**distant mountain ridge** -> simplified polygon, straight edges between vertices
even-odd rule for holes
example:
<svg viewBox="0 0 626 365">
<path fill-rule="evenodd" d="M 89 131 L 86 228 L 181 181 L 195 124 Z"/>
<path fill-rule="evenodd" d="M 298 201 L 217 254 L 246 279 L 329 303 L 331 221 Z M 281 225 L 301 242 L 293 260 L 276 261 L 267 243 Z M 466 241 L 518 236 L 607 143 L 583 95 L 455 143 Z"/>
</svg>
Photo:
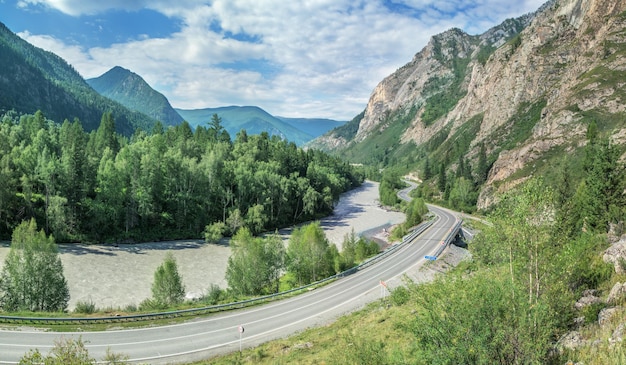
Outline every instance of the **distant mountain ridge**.
<svg viewBox="0 0 626 365">
<path fill-rule="evenodd" d="M 104 74 L 96 78 L 87 79 L 86 82 L 102 95 L 116 101 L 132 110 L 146 114 L 150 117 L 162 122 L 166 126 L 172 126 L 177 125 L 183 122 L 183 118 L 175 111 L 165 96 L 154 89 L 140 76 L 133 72 L 119 66 L 115 66 Z"/>
<path fill-rule="evenodd" d="M 346 122 L 344 121 L 339 121 L 330 119 L 320 118 L 293 118 L 277 116 L 275 117 L 307 133 L 315 138 L 318 137 L 331 130 L 343 126 Z"/>
<path fill-rule="evenodd" d="M 211 119 L 213 114 L 217 114 L 222 120 L 223 127 L 228 131 L 233 139 L 239 131 L 243 129 L 249 134 L 259 134 L 264 131 L 272 135 L 277 135 L 285 139 L 298 145 L 302 145 L 307 142 L 331 129 L 330 126 L 339 125 L 343 123 L 326 119 L 287 118 L 275 117 L 259 107 L 253 106 L 228 106 L 226 107 L 210 108 L 189 110 L 181 109 L 175 109 L 191 126 L 196 127 L 201 125 L 206 126 Z M 320 125 L 310 125 L 315 123 L 320 121 Z"/>
<path fill-rule="evenodd" d="M 40 109 L 46 117 L 59 123 L 67 119 L 71 121 L 75 118 L 79 119 L 85 130 L 89 131 L 97 128 L 104 113 L 110 111 L 115 119 L 117 132 L 130 136 L 138 127 L 149 131 L 156 121 L 144 114 L 132 111 L 120 104 L 102 96 L 87 84 L 78 72 L 59 56 L 32 45 L 9 30 L 4 24 L 0 22 L 0 110 L 14 110 L 20 113 L 33 113 Z"/>
</svg>

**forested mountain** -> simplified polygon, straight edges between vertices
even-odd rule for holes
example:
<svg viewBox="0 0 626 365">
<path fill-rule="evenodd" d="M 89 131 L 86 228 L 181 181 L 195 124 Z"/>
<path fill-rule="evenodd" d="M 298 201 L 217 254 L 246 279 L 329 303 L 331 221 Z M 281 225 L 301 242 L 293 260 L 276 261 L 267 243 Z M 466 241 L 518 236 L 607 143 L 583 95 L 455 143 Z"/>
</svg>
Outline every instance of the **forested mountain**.
<svg viewBox="0 0 626 365">
<path fill-rule="evenodd" d="M 550 1 L 535 13 L 508 20 L 481 35 L 469 35 L 459 29 L 452 29 L 436 36 L 411 61 L 383 80 L 374 90 L 364 113 L 351 122 L 316 140 L 312 146 L 334 151 L 353 161 L 384 167 L 396 167 L 399 173 L 412 173 L 427 182 L 428 194 L 444 193 L 443 198 L 457 208 L 488 209 L 497 200 L 497 196 L 532 176 L 542 175 L 550 182 L 555 181 L 560 169 L 568 170 L 574 181 L 571 186 L 575 188 L 583 175 L 581 162 L 588 128 L 594 122 L 601 136 L 607 136 L 623 151 L 626 144 L 626 113 L 624 109 L 626 75 L 623 71 L 626 52 L 626 3 L 622 1 L 578 0 Z M 450 202 L 450 193 L 456 201 Z"/>
<path fill-rule="evenodd" d="M 86 80 L 89 85 L 102 95 L 120 103 L 131 110 L 143 113 L 167 126 L 179 125 L 184 120 L 172 107 L 166 97 L 148 85 L 142 77 L 122 67 L 116 66 L 99 77 Z"/>
<path fill-rule="evenodd" d="M 253 106 L 230 106 L 226 107 L 212 108 L 189 110 L 175 109 L 191 126 L 206 126 L 212 118 L 213 114 L 217 114 L 222 120 L 223 125 L 230 135 L 235 136 L 240 130 L 245 129 L 249 135 L 258 134 L 264 132 L 281 137 L 297 144 L 301 145 L 313 139 L 314 136 L 278 118 L 271 115 L 261 108 Z"/>
<path fill-rule="evenodd" d="M 79 122 L 55 123 L 45 119 L 41 111 L 33 115 L 4 114 L 0 119 L 0 238 L 7 239 L 20 222 L 33 218 L 59 241 L 140 241 L 171 238 L 201 237 L 207 226 L 218 227 L 221 234 L 232 234 L 245 225 L 254 234 L 330 214 L 341 193 L 360 184 L 362 177 L 348 164 L 339 159 L 318 151 L 304 151 L 291 142 L 263 133 L 251 136 L 241 132 L 233 142 L 216 117 L 208 128 L 197 126 L 194 132 L 186 122 L 166 130 L 155 128 L 151 134 L 136 132 L 130 140 L 114 132 L 114 119 L 110 113 L 104 114 L 96 131 L 87 134 Z"/>
<path fill-rule="evenodd" d="M 341 127 L 346 122 L 334 120 L 322 118 L 293 118 L 277 116 L 275 117 L 316 138 L 322 135 L 335 128 Z"/>
<path fill-rule="evenodd" d="M 77 117 L 86 131 L 95 130 L 98 126 L 103 113 L 110 111 L 115 118 L 117 131 L 129 136 L 138 128 L 150 130 L 156 121 L 141 113 L 131 111 L 120 104 L 100 95 L 90 87 L 72 66 L 54 54 L 33 46 L 9 30 L 4 24 L 0 23 L 0 110 L 14 110 L 20 113 L 34 113 L 40 109 L 46 117 L 61 123 L 65 119 L 72 121 Z"/>
</svg>

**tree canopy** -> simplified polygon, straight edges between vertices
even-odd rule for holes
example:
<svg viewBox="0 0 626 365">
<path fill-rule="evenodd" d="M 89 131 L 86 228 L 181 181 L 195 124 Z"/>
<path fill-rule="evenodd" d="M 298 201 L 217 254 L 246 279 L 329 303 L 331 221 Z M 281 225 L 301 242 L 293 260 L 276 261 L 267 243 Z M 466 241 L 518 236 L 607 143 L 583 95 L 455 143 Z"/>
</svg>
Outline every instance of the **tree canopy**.
<svg viewBox="0 0 626 365">
<path fill-rule="evenodd" d="M 22 220 L 34 218 L 38 225 L 61 241 L 104 241 L 172 239 L 204 236 L 206 226 L 209 240 L 219 239 L 220 235 L 231 235 L 244 226 L 257 233 L 317 218 L 330 213 L 341 193 L 360 184 L 363 178 L 346 162 L 319 151 L 299 149 L 295 144 L 267 134 L 247 135 L 243 130 L 233 142 L 221 126 L 219 117 L 215 115 L 207 127 L 199 126 L 194 130 L 186 123 L 166 129 L 156 127 L 151 134 L 138 130 L 130 139 L 115 133 L 115 114 L 104 113 L 98 129 L 86 134 L 78 120 L 55 123 L 39 112 L 34 115 L 20 115 L 10 112 L 0 117 L 0 232 L 0 238 L 8 238 L 13 230 Z"/>
</svg>

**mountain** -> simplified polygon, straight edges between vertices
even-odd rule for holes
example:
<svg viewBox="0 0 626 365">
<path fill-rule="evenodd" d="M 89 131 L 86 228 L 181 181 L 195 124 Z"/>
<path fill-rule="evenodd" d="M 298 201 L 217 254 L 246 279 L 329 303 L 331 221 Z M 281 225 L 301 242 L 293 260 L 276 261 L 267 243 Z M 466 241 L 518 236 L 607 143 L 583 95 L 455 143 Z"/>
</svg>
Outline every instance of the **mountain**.
<svg viewBox="0 0 626 365">
<path fill-rule="evenodd" d="M 318 137 L 331 130 L 343 126 L 345 122 L 328 119 L 320 118 L 290 118 L 286 117 L 276 116 L 276 117 L 284 122 L 289 124 L 298 129 L 314 137 Z"/>
<path fill-rule="evenodd" d="M 458 29 L 452 29 L 436 36 L 408 63 L 380 82 L 374 90 L 362 115 L 311 143 L 315 147 L 333 151 L 355 162 L 369 163 L 380 167 L 395 166 L 434 182 L 433 172 L 444 170 L 448 175 L 457 174 L 466 166 L 472 166 L 471 176 L 481 185 L 476 206 L 485 209 L 492 205 L 498 195 L 532 176 L 540 175 L 549 180 L 556 178 L 556 166 L 566 164 L 574 177 L 580 178 L 582 157 L 589 127 L 596 124 L 600 135 L 607 136 L 623 150 L 626 145 L 626 94 L 623 87 L 626 83 L 626 2 L 615 0 L 560 0 L 548 2 L 535 13 L 508 20 L 480 35 L 469 35 Z"/>
<path fill-rule="evenodd" d="M 233 139 L 240 130 L 245 129 L 248 134 L 259 134 L 263 132 L 267 132 L 271 135 L 277 135 L 291 142 L 301 145 L 313 139 L 313 136 L 268 113 L 264 110 L 258 107 L 252 106 L 230 106 L 226 107 L 212 108 L 189 110 L 175 109 L 191 126 L 207 126 L 213 114 L 217 114 L 222 120 L 222 126 L 227 130 Z"/>
<path fill-rule="evenodd" d="M 119 133 L 130 135 L 138 128 L 151 129 L 155 120 L 141 113 L 130 111 L 122 105 L 100 95 L 88 85 L 76 70 L 61 58 L 54 54 L 31 45 L 9 30 L 4 24 L 0 23 L 0 110 L 14 110 L 20 113 L 33 113 L 38 110 L 42 111 L 46 117 L 60 123 L 66 119 L 71 120 L 78 118 L 86 131 L 94 130 L 99 126 L 103 113 L 111 111 L 115 119 L 116 129 Z"/>
<path fill-rule="evenodd" d="M 173 126 L 182 123 L 183 119 L 172 107 L 166 97 L 148 85 L 143 78 L 129 70 L 116 66 L 99 77 L 85 80 L 87 83 L 100 94 L 118 102 L 131 110 L 143 113 L 154 119 L 161 121 L 166 126 Z"/>
</svg>

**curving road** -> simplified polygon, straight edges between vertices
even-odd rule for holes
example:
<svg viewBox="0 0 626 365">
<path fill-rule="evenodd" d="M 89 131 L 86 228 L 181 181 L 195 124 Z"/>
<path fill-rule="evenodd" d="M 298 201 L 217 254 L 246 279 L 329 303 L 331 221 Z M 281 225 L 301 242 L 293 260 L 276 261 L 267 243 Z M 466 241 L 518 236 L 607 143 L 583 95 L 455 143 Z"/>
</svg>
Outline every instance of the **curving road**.
<svg viewBox="0 0 626 365">
<path fill-rule="evenodd" d="M 157 364 L 188 362 L 238 350 L 240 346 L 249 347 L 277 338 L 284 337 L 312 326 L 323 324 L 339 316 L 360 308 L 367 303 L 379 298 L 381 294 L 380 280 L 389 281 L 425 262 L 424 256 L 433 254 L 457 219 L 452 212 L 435 206 L 429 206 L 432 212 L 438 216 L 438 220 L 418 238 L 400 248 L 379 263 L 324 287 L 296 297 L 248 309 L 221 313 L 207 318 L 195 320 L 180 324 L 149 328 L 96 332 L 57 333 L 25 330 L 21 331 L 0 330 L 0 364 L 15 364 L 30 349 L 38 348 L 45 354 L 52 347 L 55 340 L 62 336 L 76 338 L 80 336 L 87 344 L 90 354 L 97 359 L 102 359 L 108 347 L 114 352 L 129 355 L 131 362 Z M 239 331 L 239 325 L 246 329 L 242 335 Z"/>
</svg>

